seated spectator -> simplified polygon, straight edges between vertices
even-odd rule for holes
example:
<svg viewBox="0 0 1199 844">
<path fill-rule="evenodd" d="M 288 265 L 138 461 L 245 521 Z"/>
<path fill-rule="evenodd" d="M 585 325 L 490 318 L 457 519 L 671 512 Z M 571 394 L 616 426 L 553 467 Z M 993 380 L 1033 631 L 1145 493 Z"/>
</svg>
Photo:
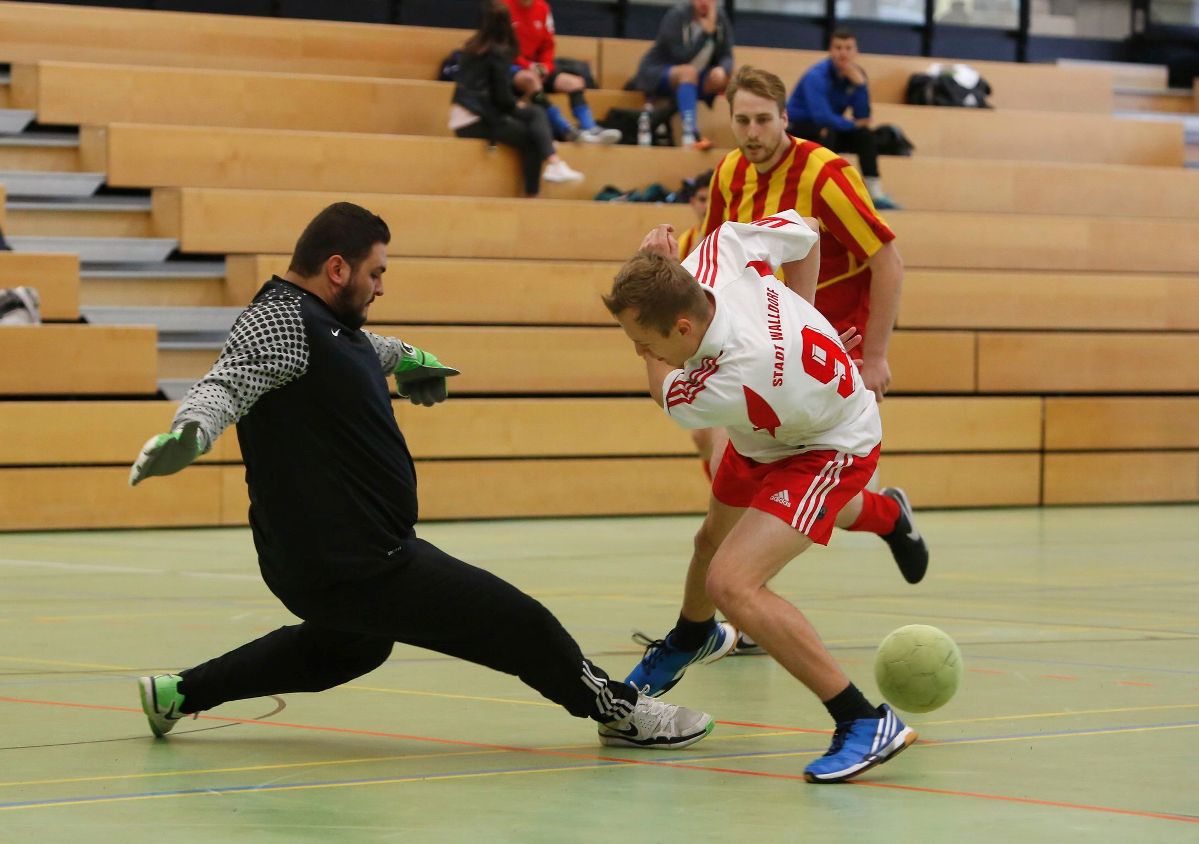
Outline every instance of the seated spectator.
<svg viewBox="0 0 1199 844">
<path fill-rule="evenodd" d="M 519 94 L 528 97 L 544 92 L 569 94 L 572 113 L 579 125 L 576 131 L 554 104 L 545 101 L 544 107 L 555 134 L 565 140 L 576 140 L 588 143 L 614 144 L 620 141 L 621 133 L 614 129 L 605 129 L 598 126 L 585 99 L 586 79 L 582 75 L 571 73 L 556 65 L 554 23 L 552 13 L 546 0 L 505 0 L 511 17 L 518 48 L 513 65 L 513 84 Z M 579 70 L 587 70 L 585 65 Z"/>
<path fill-rule="evenodd" d="M 699 228 L 705 219 L 713 170 L 707 170 L 692 179 L 685 180 L 683 188 L 679 195 L 679 200 L 688 202 L 697 219 L 697 223 L 679 236 L 678 241 L 679 257 L 680 261 L 686 258 L 700 242 Z"/>
<path fill-rule="evenodd" d="M 717 8 L 717 0 L 688 0 L 669 10 L 663 18 L 654 44 L 642 59 L 635 76 L 628 87 L 644 92 L 649 97 L 669 96 L 673 98 L 681 114 L 683 125 L 683 145 L 705 149 L 711 146 L 711 142 L 700 138 L 697 126 L 696 111 L 700 97 L 710 104 L 725 91 L 732 72 L 734 37 L 731 23 L 723 10 Z"/>
<path fill-rule="evenodd" d="M 836 152 L 854 152 L 858 157 L 860 170 L 876 207 L 880 209 L 896 209 L 900 207 L 888 197 L 883 189 L 879 172 L 877 147 L 871 128 L 871 113 L 867 78 L 864 71 L 856 62 L 858 55 L 856 37 L 849 29 L 839 28 L 832 35 L 829 46 L 829 58 L 818 63 L 802 76 L 787 102 L 788 132 L 797 137 L 816 142 Z M 846 117 L 845 111 L 852 109 L 853 119 Z"/>
<path fill-rule="evenodd" d="M 581 181 L 584 176 L 570 167 L 556 154 L 549 121 L 543 108 L 516 100 L 510 83 L 509 68 L 515 54 L 516 40 L 507 6 L 498 3 L 485 7 L 480 28 L 464 45 L 455 82 L 449 125 L 459 138 L 481 138 L 515 147 L 521 158 L 525 194 L 531 197 L 539 195 L 543 161 L 545 164 L 544 179 L 553 182 Z"/>
</svg>

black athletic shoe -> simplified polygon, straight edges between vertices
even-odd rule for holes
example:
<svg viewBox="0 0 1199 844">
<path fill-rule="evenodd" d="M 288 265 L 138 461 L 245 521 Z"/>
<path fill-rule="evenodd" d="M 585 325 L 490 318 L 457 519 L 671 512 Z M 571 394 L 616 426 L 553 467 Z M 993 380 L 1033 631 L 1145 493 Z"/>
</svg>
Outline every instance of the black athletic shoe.
<svg viewBox="0 0 1199 844">
<path fill-rule="evenodd" d="M 907 582 L 913 584 L 919 583 L 925 575 L 928 566 L 929 554 L 925 541 L 914 523 L 912 510 L 904 490 L 897 488 L 884 488 L 880 494 L 893 499 L 899 504 L 900 515 L 892 532 L 881 537 L 889 546 L 895 561 L 901 573 Z"/>
<path fill-rule="evenodd" d="M 730 653 L 729 656 L 763 655 L 767 654 L 767 650 L 742 631 L 741 632 L 733 649 Z"/>
</svg>

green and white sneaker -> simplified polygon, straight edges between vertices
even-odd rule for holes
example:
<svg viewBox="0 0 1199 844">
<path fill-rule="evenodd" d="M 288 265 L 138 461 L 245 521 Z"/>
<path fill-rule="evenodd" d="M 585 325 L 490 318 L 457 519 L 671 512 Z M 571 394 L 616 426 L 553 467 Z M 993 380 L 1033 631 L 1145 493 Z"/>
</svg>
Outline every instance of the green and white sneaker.
<svg viewBox="0 0 1199 844">
<path fill-rule="evenodd" d="M 154 736 L 162 739 L 185 715 L 180 710 L 185 697 L 178 691 L 178 686 L 181 681 L 181 676 L 173 674 L 145 676 L 138 679 L 142 706 Z"/>
</svg>

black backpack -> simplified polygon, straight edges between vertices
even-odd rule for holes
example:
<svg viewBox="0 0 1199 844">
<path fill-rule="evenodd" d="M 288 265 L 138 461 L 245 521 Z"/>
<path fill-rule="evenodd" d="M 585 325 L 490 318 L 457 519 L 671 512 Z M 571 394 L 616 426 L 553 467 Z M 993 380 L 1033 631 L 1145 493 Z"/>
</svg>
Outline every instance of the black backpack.
<svg viewBox="0 0 1199 844">
<path fill-rule="evenodd" d="M 956 79 L 952 70 L 943 70 L 936 73 L 919 73 L 910 75 L 905 94 L 905 103 L 915 105 L 927 105 L 957 107 L 991 108 L 986 99 L 992 92 L 991 86 L 979 75 L 975 84 L 969 87 L 962 84 Z"/>
<path fill-rule="evenodd" d="M 878 154 L 882 155 L 905 156 L 910 156 L 916 147 L 898 126 L 887 124 L 877 127 L 872 130 Z"/>
<path fill-rule="evenodd" d="M 642 112 L 638 110 L 618 108 L 611 108 L 603 119 L 598 122 L 601 127 L 616 129 L 622 133 L 620 144 L 637 145 L 638 123 Z M 674 111 L 672 107 L 661 107 L 651 111 L 651 125 L 654 146 L 673 146 L 674 140 L 671 121 Z"/>
</svg>

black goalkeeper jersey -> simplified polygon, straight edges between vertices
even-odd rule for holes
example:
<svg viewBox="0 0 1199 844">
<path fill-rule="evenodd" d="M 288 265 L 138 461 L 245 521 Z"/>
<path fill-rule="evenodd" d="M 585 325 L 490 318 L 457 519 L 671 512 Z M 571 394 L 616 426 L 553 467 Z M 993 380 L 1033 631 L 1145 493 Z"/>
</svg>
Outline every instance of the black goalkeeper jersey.
<svg viewBox="0 0 1199 844">
<path fill-rule="evenodd" d="M 199 423 L 205 451 L 228 425 L 236 422 L 250 496 L 250 522 L 263 571 L 272 586 L 312 586 L 366 574 L 388 563 L 388 553 L 413 536 L 418 514 L 415 470 L 408 446 L 393 416 L 388 378 L 401 356 L 402 342 L 343 325 L 320 298 L 276 276 L 266 283 L 236 321 L 215 366 L 188 393 L 179 407 L 172 428 L 191 420 Z"/>
</svg>

